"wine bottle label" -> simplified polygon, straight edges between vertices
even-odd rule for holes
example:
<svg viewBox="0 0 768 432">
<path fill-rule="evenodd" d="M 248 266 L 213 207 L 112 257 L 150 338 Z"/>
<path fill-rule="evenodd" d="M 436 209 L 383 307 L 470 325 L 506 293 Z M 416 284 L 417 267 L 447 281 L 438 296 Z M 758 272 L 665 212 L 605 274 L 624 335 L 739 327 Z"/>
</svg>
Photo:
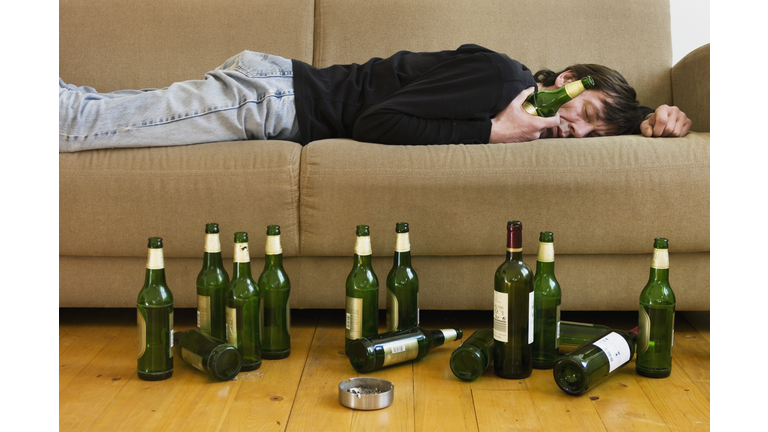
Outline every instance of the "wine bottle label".
<svg viewBox="0 0 768 432">
<path fill-rule="evenodd" d="M 205 252 L 210 253 L 217 253 L 221 252 L 220 238 L 218 233 L 210 233 L 206 234 L 205 245 Z"/>
<path fill-rule="evenodd" d="M 397 330 L 399 323 L 399 307 L 398 300 L 395 294 L 388 288 L 387 291 L 387 327 L 389 331 Z"/>
<path fill-rule="evenodd" d="M 669 258 L 668 249 L 654 249 L 653 257 L 652 260 L 651 267 L 657 269 L 669 269 Z"/>
<path fill-rule="evenodd" d="M 396 239 L 395 252 L 410 252 L 409 233 L 396 233 Z"/>
<path fill-rule="evenodd" d="M 540 262 L 554 262 L 554 250 L 553 243 L 545 242 L 540 242 L 539 247 L 537 259 Z"/>
<path fill-rule="evenodd" d="M 265 249 L 265 255 L 277 255 L 282 254 L 282 250 L 281 243 L 279 234 L 274 236 L 267 236 L 267 239 Z"/>
<path fill-rule="evenodd" d="M 139 309 L 137 309 L 137 329 L 138 327 L 137 341 L 138 353 L 137 358 L 141 358 L 145 352 L 146 346 L 146 322 L 144 318 Z"/>
<path fill-rule="evenodd" d="M 628 362 L 630 359 L 630 355 L 631 351 L 629 345 L 623 337 L 615 332 L 612 332 L 594 343 L 594 345 L 601 349 L 607 356 L 609 363 L 609 374 L 617 368 Z"/>
<path fill-rule="evenodd" d="M 182 347 L 181 351 L 182 359 L 186 362 L 200 371 L 205 372 L 203 365 L 203 360 L 201 356 L 187 349 Z"/>
<path fill-rule="evenodd" d="M 226 311 L 226 331 L 227 343 L 232 346 L 237 347 L 237 311 L 235 308 L 225 307 Z"/>
<path fill-rule="evenodd" d="M 368 256 L 372 255 L 371 241 L 369 236 L 360 236 L 356 238 L 355 250 L 355 254 L 359 256 Z"/>
<path fill-rule="evenodd" d="M 442 329 L 440 330 L 443 334 L 444 338 L 444 343 L 446 343 L 451 342 L 456 340 L 458 335 L 455 329 Z"/>
<path fill-rule="evenodd" d="M 234 263 L 243 263 L 250 262 L 248 243 L 235 243 L 234 248 Z"/>
<path fill-rule="evenodd" d="M 585 88 L 581 80 L 577 80 L 569 83 L 564 86 L 567 94 L 572 99 L 584 92 Z"/>
<path fill-rule="evenodd" d="M 532 344 L 534 339 L 534 311 L 535 307 L 534 300 L 534 291 L 529 292 L 529 301 L 528 305 L 529 307 L 528 338 L 528 344 Z"/>
<path fill-rule="evenodd" d="M 150 248 L 148 253 L 148 257 L 147 261 L 146 268 L 154 270 L 164 269 L 164 264 L 163 249 L 158 249 Z"/>
<path fill-rule="evenodd" d="M 386 366 L 403 362 L 414 359 L 418 356 L 419 350 L 417 338 L 410 338 L 404 341 L 396 341 L 384 343 L 380 346 L 383 348 L 385 355 L 383 366 Z"/>
<path fill-rule="evenodd" d="M 362 337 L 362 328 L 363 298 L 355 298 L 347 296 L 346 299 L 346 325 L 345 338 L 353 340 L 358 339 Z"/>
<path fill-rule="evenodd" d="M 210 318 L 211 300 L 211 296 L 199 295 L 197 297 L 197 326 L 200 331 L 207 335 L 211 335 L 211 322 Z"/>
<path fill-rule="evenodd" d="M 504 343 L 508 343 L 508 294 L 494 290 L 494 322 L 493 335 L 495 340 Z"/>
</svg>

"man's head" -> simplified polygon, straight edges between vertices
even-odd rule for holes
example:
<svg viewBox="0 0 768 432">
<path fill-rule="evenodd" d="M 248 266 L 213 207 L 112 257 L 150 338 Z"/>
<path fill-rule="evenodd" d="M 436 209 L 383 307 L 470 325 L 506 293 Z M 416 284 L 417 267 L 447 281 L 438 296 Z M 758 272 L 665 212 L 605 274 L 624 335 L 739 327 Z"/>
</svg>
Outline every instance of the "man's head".
<svg viewBox="0 0 768 432">
<path fill-rule="evenodd" d="M 541 90 L 551 90 L 590 75 L 594 81 L 594 86 L 578 97 L 564 105 L 558 112 L 563 121 L 560 129 L 571 129 L 565 130 L 548 131 L 550 136 L 580 136 L 580 129 L 592 129 L 587 135 L 618 135 L 639 133 L 639 126 L 643 119 L 636 96 L 636 91 L 631 87 L 620 73 L 604 66 L 593 64 L 576 64 L 558 73 L 548 70 L 542 70 L 533 75 Z"/>
</svg>

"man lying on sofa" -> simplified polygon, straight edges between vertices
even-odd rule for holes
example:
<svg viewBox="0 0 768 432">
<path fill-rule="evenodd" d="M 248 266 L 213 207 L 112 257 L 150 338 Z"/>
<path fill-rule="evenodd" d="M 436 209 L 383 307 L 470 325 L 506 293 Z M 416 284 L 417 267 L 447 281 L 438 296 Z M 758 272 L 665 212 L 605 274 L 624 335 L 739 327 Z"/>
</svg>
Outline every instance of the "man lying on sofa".
<svg viewBox="0 0 768 432">
<path fill-rule="evenodd" d="M 238 54 L 200 80 L 178 82 L 165 89 L 127 90 L 101 94 L 92 88 L 65 84 L 60 78 L 59 101 L 59 152 L 68 152 L 102 148 L 165 146 L 239 140 L 288 140 L 304 144 L 325 138 L 351 138 L 359 141 L 389 144 L 508 143 L 555 137 L 583 137 L 642 133 L 646 136 L 685 136 L 692 123 L 679 108 L 663 105 L 655 110 L 638 106 L 635 92 L 618 72 L 600 65 L 575 65 L 560 73 L 545 70 L 533 75 L 527 67 L 505 55 L 474 45 L 464 45 L 454 51 L 414 53 L 400 52 L 386 59 L 374 58 L 363 64 L 339 65 L 318 69 L 299 61 L 248 51 Z M 561 107 L 556 116 L 548 118 L 533 116 L 523 110 L 522 103 L 532 91 L 554 89 L 587 75 L 593 76 L 595 86 Z"/>
</svg>

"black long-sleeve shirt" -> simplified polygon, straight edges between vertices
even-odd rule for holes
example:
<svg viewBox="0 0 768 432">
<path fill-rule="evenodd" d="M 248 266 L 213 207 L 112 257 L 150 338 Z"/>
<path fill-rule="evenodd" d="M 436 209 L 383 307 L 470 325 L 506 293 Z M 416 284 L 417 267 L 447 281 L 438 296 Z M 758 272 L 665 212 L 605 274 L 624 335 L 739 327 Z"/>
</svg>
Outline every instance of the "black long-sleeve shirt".
<svg viewBox="0 0 768 432">
<path fill-rule="evenodd" d="M 300 61 L 293 60 L 296 109 L 302 143 L 329 138 L 352 138 L 356 140 L 389 144 L 421 144 L 486 143 L 490 140 L 491 118 L 504 109 L 522 90 L 537 85 L 527 67 L 503 54 L 475 45 L 464 45 L 454 51 L 428 52 L 417 53 L 401 51 L 386 59 L 374 58 L 363 64 L 335 65 L 320 70 Z"/>
</svg>

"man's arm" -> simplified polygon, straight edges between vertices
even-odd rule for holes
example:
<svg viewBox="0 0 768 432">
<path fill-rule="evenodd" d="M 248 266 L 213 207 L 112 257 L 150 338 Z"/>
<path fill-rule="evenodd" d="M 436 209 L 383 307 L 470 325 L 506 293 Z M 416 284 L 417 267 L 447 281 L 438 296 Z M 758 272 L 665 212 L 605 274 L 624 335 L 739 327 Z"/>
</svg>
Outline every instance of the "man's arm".
<svg viewBox="0 0 768 432">
<path fill-rule="evenodd" d="M 692 125 L 692 121 L 677 106 L 661 105 L 654 112 L 646 116 L 645 120 L 641 123 L 640 128 L 641 133 L 647 137 L 683 137 L 688 133 Z"/>
</svg>

